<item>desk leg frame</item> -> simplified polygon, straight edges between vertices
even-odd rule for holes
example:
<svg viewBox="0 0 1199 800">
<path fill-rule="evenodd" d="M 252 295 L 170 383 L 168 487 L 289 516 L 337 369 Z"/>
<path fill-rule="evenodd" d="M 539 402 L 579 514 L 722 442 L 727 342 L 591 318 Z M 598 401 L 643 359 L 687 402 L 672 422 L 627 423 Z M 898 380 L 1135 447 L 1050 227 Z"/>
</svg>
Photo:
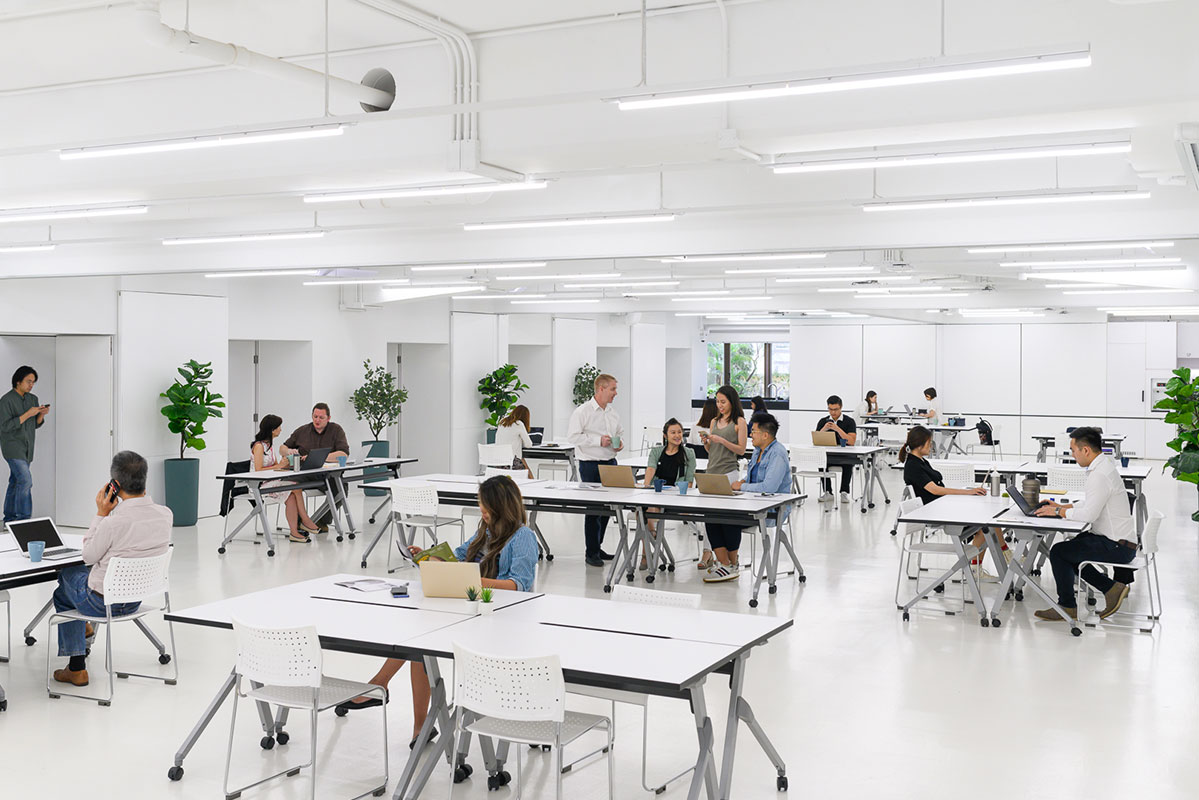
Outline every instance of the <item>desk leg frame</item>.
<svg viewBox="0 0 1199 800">
<path fill-rule="evenodd" d="M 775 537 L 772 543 L 767 522 L 767 514 L 757 515 L 758 532 L 763 544 L 763 557 L 754 569 L 754 581 L 749 606 L 756 609 L 759 602 L 758 598 L 763 581 L 768 582 L 768 594 L 774 594 L 777 589 L 778 569 L 781 548 L 785 548 L 795 569 L 782 573 L 786 575 L 795 574 L 799 583 L 806 583 L 806 576 L 790 539 L 789 527 L 792 519 L 792 505 L 788 504 L 779 508 L 775 529 Z"/>
<path fill-rule="evenodd" d="M 633 553 L 637 551 L 635 547 L 630 545 L 628 525 L 620 506 L 612 506 L 611 509 L 614 513 L 620 532 L 620 541 L 607 575 L 604 586 L 604 593 L 611 593 L 612 586 L 619 582 L 619 576 L 624 575 L 630 583 L 635 579 L 634 566 L 632 561 Z"/>
<path fill-rule="evenodd" d="M 353 540 L 358 532 L 353 518 L 342 473 L 339 472 L 335 474 L 333 481 L 336 489 L 336 495 L 340 498 L 342 511 L 344 510 L 348 527 L 347 535 L 349 539 Z"/>
</svg>

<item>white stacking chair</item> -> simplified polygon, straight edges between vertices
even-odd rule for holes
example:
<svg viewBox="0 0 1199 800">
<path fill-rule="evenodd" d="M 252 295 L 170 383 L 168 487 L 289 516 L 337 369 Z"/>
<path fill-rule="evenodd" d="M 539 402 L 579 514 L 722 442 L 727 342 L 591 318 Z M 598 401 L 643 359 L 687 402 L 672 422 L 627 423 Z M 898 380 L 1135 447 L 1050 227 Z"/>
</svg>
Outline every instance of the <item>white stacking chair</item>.
<svg viewBox="0 0 1199 800">
<path fill-rule="evenodd" d="M 606 717 L 565 710 L 565 684 L 559 657 L 555 655 L 515 658 L 478 654 L 454 642 L 455 701 L 457 706 L 450 734 L 454 753 L 461 751 L 461 737 L 467 733 L 517 744 L 552 748 L 556 759 L 555 779 L 557 800 L 562 799 L 563 763 L 563 748 L 592 730 L 603 729 L 607 733 L 608 800 L 614 797 L 613 722 Z M 521 797 L 522 779 L 522 747 L 516 747 L 516 798 Z M 449 797 L 453 795 L 453 785 L 451 781 Z"/>
<path fill-rule="evenodd" d="M 493 467 L 501 467 L 512 468 L 514 457 L 512 447 L 506 444 L 479 444 L 478 447 L 480 468 Z"/>
<path fill-rule="evenodd" d="M 1149 614 L 1120 611 L 1104 620 L 1096 620 L 1088 611 L 1088 619 L 1082 620 L 1088 627 L 1101 626 L 1134 629 L 1150 633 L 1159 623 L 1162 611 L 1160 585 L 1157 567 L 1158 539 L 1159 530 L 1164 516 L 1161 511 L 1153 511 L 1140 538 L 1137 556 L 1126 565 L 1095 561 L 1082 562 L 1079 566 L 1079 570 L 1088 565 L 1104 571 L 1119 568 L 1136 570 L 1145 577 L 1150 607 Z M 1080 611 L 1090 608 L 1089 603 L 1082 602 L 1085 594 L 1088 598 L 1093 589 L 1079 576 L 1076 580 L 1076 606 Z M 1128 618 L 1138 621 L 1128 626 L 1113 620 Z"/>
<path fill-rule="evenodd" d="M 395 572 L 399 567 L 392 567 L 392 551 L 399 551 L 403 557 L 400 566 L 412 561 L 407 548 L 413 544 L 417 530 L 425 530 L 435 545 L 438 541 L 437 529 L 444 526 L 458 526 L 460 531 L 460 545 L 465 538 L 465 525 L 462 517 L 443 517 L 439 515 L 439 499 L 435 486 L 429 482 L 393 481 L 388 483 L 391 491 L 391 511 L 394 523 L 394 547 L 388 546 L 388 573 Z"/>
<path fill-rule="evenodd" d="M 236 676 L 224 781 L 225 798 L 234 798 L 251 788 L 285 775 L 293 775 L 305 768 L 311 768 L 311 798 L 316 799 L 318 731 L 318 713 L 361 696 L 373 695 L 386 700 L 386 689 L 380 686 L 327 677 L 322 674 L 322 651 L 315 626 L 284 628 L 265 628 L 252 626 L 233 618 L 233 625 L 237 648 Z M 243 697 L 286 709 L 306 710 L 311 714 L 310 755 L 308 763 L 289 767 L 277 773 L 236 789 L 229 789 L 229 779 L 239 700 Z M 378 786 L 363 794 L 383 795 L 389 781 L 386 701 L 382 709 L 383 748 L 383 776 Z M 249 681 L 250 689 L 243 693 L 243 681 Z"/>
<path fill-rule="evenodd" d="M 1001 432 L 1001 425 L 986 420 L 987 424 L 991 427 L 991 444 L 983 444 L 977 441 L 966 445 L 965 449 L 967 453 L 973 455 L 977 449 L 984 448 L 990 448 L 990 459 L 993 461 L 1003 459 Z"/>
<path fill-rule="evenodd" d="M 657 444 L 662 440 L 661 430 L 650 426 L 643 426 L 641 429 L 641 439 L 638 452 L 645 455 L 653 445 Z"/>
<path fill-rule="evenodd" d="M 160 556 L 133 558 L 114 557 L 108 562 L 103 581 L 103 593 L 106 604 L 104 617 L 90 616 L 76 610 L 54 612 L 48 619 L 48 642 L 55 642 L 54 625 L 70 621 L 80 621 L 98 626 L 105 625 L 105 665 L 108 676 L 108 694 L 102 697 L 79 694 L 70 691 L 67 696 L 97 701 L 100 706 L 110 706 L 114 693 L 114 677 L 127 678 L 131 676 L 163 681 L 166 685 L 176 685 L 178 676 L 173 624 L 167 620 L 170 643 L 169 652 L 142 620 L 145 616 L 160 612 L 166 615 L 170 610 L 168 575 L 171 553 L 170 549 Z M 170 677 L 121 671 L 114 673 L 112 654 L 112 625 L 123 622 L 133 622 L 159 651 L 159 664 L 172 664 Z M 50 698 L 57 699 L 61 697 L 63 684 L 52 684 L 51 663 L 52 646 L 47 646 L 47 690 Z M 112 605 L 140 602 L 138 610 L 128 615 L 112 616 Z M 164 597 L 162 606 L 146 605 L 145 600 L 160 594 Z"/>
<path fill-rule="evenodd" d="M 1087 474 L 1085 469 L 1075 466 L 1048 466 L 1046 488 L 1074 492 L 1085 490 Z"/>
<path fill-rule="evenodd" d="M 830 448 L 822 447 L 806 447 L 792 444 L 788 448 L 793 477 L 792 483 L 795 493 L 802 493 L 800 481 L 804 481 L 804 487 L 808 479 L 823 479 L 834 480 L 834 474 L 829 468 L 827 459 Z M 832 509 L 838 508 L 839 492 L 833 491 Z"/>
<path fill-rule="evenodd" d="M 685 776 L 694 770 L 692 766 L 663 781 L 650 784 L 647 773 L 649 730 L 648 695 L 630 691 L 578 685 L 570 685 L 567 690 L 569 694 L 593 697 L 610 701 L 612 705 L 612 719 L 615 726 L 617 702 L 640 706 L 643 710 L 643 732 L 641 781 L 645 791 L 661 794 L 669 784 Z M 612 601 L 698 610 L 701 604 L 701 594 L 685 593 L 655 590 L 627 584 L 617 584 L 612 591 Z M 562 769 L 568 770 L 575 764 L 602 751 L 596 750 L 577 759 Z"/>
<path fill-rule="evenodd" d="M 946 487 L 957 488 L 967 488 L 976 485 L 974 464 L 964 462 L 951 462 L 939 461 L 932 467 L 942 474 L 942 481 Z"/>
<path fill-rule="evenodd" d="M 960 555 L 954 542 L 931 541 L 925 534 L 929 531 L 926 525 L 915 523 L 902 523 L 901 552 L 897 577 L 895 600 L 898 609 L 902 611 L 903 621 L 909 621 L 911 608 L 934 592 L 942 593 L 944 586 L 955 574 L 969 569 L 970 561 L 980 555 L 980 550 L 972 544 L 963 543 L 964 555 Z M 921 588 L 919 580 L 921 569 L 919 565 L 924 556 L 950 556 L 956 559 L 954 564 L 937 577 L 925 588 Z M 915 579 L 917 583 L 915 595 L 905 602 L 900 600 L 900 590 L 905 578 L 912 579 L 910 564 L 913 555 L 917 555 L 918 563 Z M 900 514 L 904 515 L 921 507 L 923 503 L 918 497 L 901 502 Z M 965 585 L 960 608 L 954 609 L 941 609 L 947 614 L 953 615 L 965 609 Z"/>
<path fill-rule="evenodd" d="M 1074 463 L 1070 446 L 1071 438 L 1068 433 L 1057 433 L 1054 439 L 1054 456 L 1057 461 L 1061 463 Z"/>
<path fill-rule="evenodd" d="M 5 643 L 5 650 L 4 654 L 0 659 L 0 663 L 4 663 L 9 661 L 11 657 L 11 599 L 8 591 L 0 591 L 0 604 L 4 604 L 6 612 Z"/>
</svg>

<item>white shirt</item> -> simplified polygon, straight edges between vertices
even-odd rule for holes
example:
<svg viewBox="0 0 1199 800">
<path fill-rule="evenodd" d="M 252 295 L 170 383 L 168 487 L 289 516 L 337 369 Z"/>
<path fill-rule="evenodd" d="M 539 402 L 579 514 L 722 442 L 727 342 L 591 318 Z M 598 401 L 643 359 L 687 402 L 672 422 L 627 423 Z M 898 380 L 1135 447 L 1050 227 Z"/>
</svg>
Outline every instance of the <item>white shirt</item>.
<svg viewBox="0 0 1199 800">
<path fill-rule="evenodd" d="M 107 566 L 112 557 L 138 558 L 161 555 L 166 552 L 170 542 L 174 516 L 168 507 L 155 504 L 149 495 L 121 500 L 107 517 L 95 516 L 83 540 L 82 561 L 92 567 L 88 579 L 88 587 L 98 593 L 103 593 L 103 583 Z"/>
<path fill-rule="evenodd" d="M 869 404 L 865 401 L 863 401 L 855 408 L 854 418 L 860 420 L 865 418 L 871 413 Z"/>
<path fill-rule="evenodd" d="M 931 401 L 926 401 L 926 412 L 928 415 L 928 421 L 929 425 L 939 425 L 939 401 L 935 399 Z"/>
<path fill-rule="evenodd" d="M 1085 496 L 1081 502 L 1066 510 L 1066 518 L 1091 523 L 1091 531 L 1114 541 L 1122 539 L 1135 541 L 1133 519 L 1126 490 L 1113 458 L 1106 454 L 1099 454 L 1087 469 Z"/>
<path fill-rule="evenodd" d="M 601 437 L 605 435 L 610 437 L 623 436 L 623 430 L 617 413 L 612 403 L 601 409 L 594 397 L 575 409 L 570 418 L 567 439 L 571 443 L 575 445 L 578 458 L 585 461 L 604 461 L 616 458 L 616 451 L 612 446 L 605 447 L 600 445 Z"/>
<path fill-rule="evenodd" d="M 523 422 L 518 420 L 509 426 L 498 425 L 495 437 L 495 444 L 509 444 L 513 451 L 514 458 L 521 458 L 523 454 L 523 448 L 533 446 L 530 435 Z"/>
<path fill-rule="evenodd" d="M 703 446 L 702 433 L 710 433 L 710 428 L 702 428 L 695 424 L 691 429 L 687 439 L 687 443 Z"/>
</svg>

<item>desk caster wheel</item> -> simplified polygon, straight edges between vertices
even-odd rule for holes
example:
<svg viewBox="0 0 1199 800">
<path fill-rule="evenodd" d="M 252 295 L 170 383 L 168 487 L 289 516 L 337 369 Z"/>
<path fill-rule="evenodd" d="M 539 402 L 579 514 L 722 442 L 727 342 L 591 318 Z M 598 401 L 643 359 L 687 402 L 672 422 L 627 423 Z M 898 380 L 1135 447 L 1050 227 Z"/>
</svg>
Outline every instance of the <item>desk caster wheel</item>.
<svg viewBox="0 0 1199 800">
<path fill-rule="evenodd" d="M 289 733 L 283 731 L 279 731 L 276 736 L 276 740 L 278 744 L 282 746 L 288 744 L 290 737 Z"/>
<path fill-rule="evenodd" d="M 338 717 L 345 717 L 348 713 L 348 708 L 340 705 L 335 707 L 335 715 Z"/>
<path fill-rule="evenodd" d="M 867 509 L 866 508 L 862 508 L 861 511 L 862 514 L 866 514 L 867 513 Z"/>
<path fill-rule="evenodd" d="M 980 625 L 985 628 L 990 627 L 990 620 L 985 617 L 980 618 Z"/>
<path fill-rule="evenodd" d="M 356 535 L 356 533 L 350 533 L 346 536 L 351 540 L 355 539 Z"/>
<path fill-rule="evenodd" d="M 885 499 L 885 504 L 889 505 L 892 501 L 888 498 Z"/>
<path fill-rule="evenodd" d="M 172 781 L 178 781 L 182 779 L 185 770 L 180 766 L 173 766 L 168 769 L 167 777 Z"/>
<path fill-rule="evenodd" d="M 1001 626 L 1001 622 L 999 618 L 993 618 L 991 621 L 991 627 L 997 628 Z"/>
<path fill-rule="evenodd" d="M 609 585 L 605 585 L 602 590 L 606 593 L 610 593 L 612 587 Z"/>
<path fill-rule="evenodd" d="M 627 583 L 633 583 L 635 579 L 635 572 L 628 572 L 625 576 Z"/>
<path fill-rule="evenodd" d="M 783 792 L 788 791 L 788 780 L 786 776 L 778 776 L 776 782 L 776 787 L 778 791 Z"/>
<path fill-rule="evenodd" d="M 368 521 L 369 524 L 375 524 L 375 520 L 376 521 L 374 517 L 370 517 Z"/>
<path fill-rule="evenodd" d="M 759 604 L 757 599 L 750 599 L 749 604 L 750 608 L 756 608 Z"/>
<path fill-rule="evenodd" d="M 362 569 L 366 569 L 367 568 L 367 564 L 366 561 L 362 561 L 360 566 L 361 566 Z"/>
<path fill-rule="evenodd" d="M 272 550 L 268 550 L 267 554 L 269 558 L 270 557 L 274 557 L 276 551 Z"/>
<path fill-rule="evenodd" d="M 1076 627 L 1072 627 L 1071 632 L 1073 636 L 1077 637 L 1081 636 L 1082 632 L 1081 628 Z"/>
<path fill-rule="evenodd" d="M 270 736 L 264 736 L 260 741 L 260 747 L 265 750 L 270 750 L 274 748 L 275 744 L 275 739 Z"/>
<path fill-rule="evenodd" d="M 35 637 L 31 636 L 25 636 L 24 643 L 28 646 L 33 646 L 37 641 Z"/>
<path fill-rule="evenodd" d="M 892 536 L 896 536 L 897 534 L 897 529 L 893 529 L 890 531 L 890 535 Z"/>
<path fill-rule="evenodd" d="M 905 611 L 904 611 L 902 615 L 902 618 L 904 622 L 908 622 L 910 620 L 910 616 L 909 612 Z"/>
<path fill-rule="evenodd" d="M 1093 597 L 1088 597 L 1087 601 L 1087 605 L 1093 607 L 1097 605 L 1097 598 Z"/>
<path fill-rule="evenodd" d="M 807 576 L 804 574 L 800 574 L 797 579 L 799 583 L 806 583 Z"/>
<path fill-rule="evenodd" d="M 777 593 L 777 587 L 776 585 L 772 585 L 768 587 L 768 593 L 773 595 Z"/>
<path fill-rule="evenodd" d="M 468 764 L 463 764 L 454 769 L 453 778 L 453 782 L 457 784 L 462 782 L 469 778 L 473 770 Z"/>
<path fill-rule="evenodd" d="M 547 554 L 545 557 L 546 561 L 552 562 L 554 559 L 554 555 L 552 554 Z"/>
<path fill-rule="evenodd" d="M 934 592 L 939 594 L 943 593 L 945 588 L 943 584 L 941 584 L 935 587 L 934 588 Z"/>
<path fill-rule="evenodd" d="M 339 535 L 336 537 L 336 541 L 338 542 L 342 542 L 344 538 L 343 536 Z"/>
<path fill-rule="evenodd" d="M 655 576 L 651 574 L 652 575 L 647 575 L 645 579 L 647 583 L 653 583 L 655 579 Z"/>
<path fill-rule="evenodd" d="M 658 566 L 658 570 L 663 572 L 666 571 L 667 567 L 665 564 L 661 564 L 659 565 Z"/>
<path fill-rule="evenodd" d="M 1017 591 L 1014 596 L 1016 601 L 1021 602 L 1024 600 L 1024 593 L 1021 591 Z"/>
<path fill-rule="evenodd" d="M 226 547 L 222 546 L 217 549 L 218 554 L 223 555 L 226 551 Z"/>
<path fill-rule="evenodd" d="M 875 504 L 873 503 L 869 503 L 868 506 L 868 508 L 873 509 L 875 506 Z"/>
<path fill-rule="evenodd" d="M 671 564 L 666 567 L 667 571 L 672 573 L 675 572 L 675 564 Z"/>
<path fill-rule="evenodd" d="M 165 665 L 170 663 L 171 659 L 171 654 L 164 653 L 159 655 L 158 660 L 160 664 Z"/>
</svg>

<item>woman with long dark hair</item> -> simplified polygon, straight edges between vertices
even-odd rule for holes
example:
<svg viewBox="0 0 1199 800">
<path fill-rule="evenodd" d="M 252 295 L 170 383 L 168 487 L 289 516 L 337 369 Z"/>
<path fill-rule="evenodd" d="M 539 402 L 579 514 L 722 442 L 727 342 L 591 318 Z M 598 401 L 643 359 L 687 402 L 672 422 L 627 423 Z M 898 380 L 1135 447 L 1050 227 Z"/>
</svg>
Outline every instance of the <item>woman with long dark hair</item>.
<svg viewBox="0 0 1199 800">
<path fill-rule="evenodd" d="M 663 426 L 661 443 L 653 446 L 649 451 L 643 485 L 647 487 L 652 486 L 655 479 L 661 479 L 666 486 L 674 486 L 681 481 L 686 481 L 689 486 L 693 482 L 696 466 L 696 457 L 694 452 L 684 444 L 683 429 L 682 424 L 675 418 L 670 418 Z M 654 520 L 647 520 L 647 525 L 652 536 L 656 537 L 658 523 Z M 643 546 L 639 570 L 646 570 L 648 566 L 645 551 Z M 650 512 L 659 510 L 651 507 Z"/>
<path fill-rule="evenodd" d="M 478 503 L 481 519 L 477 530 L 470 540 L 454 549 L 454 556 L 460 561 L 480 563 L 482 587 L 531 592 L 534 583 L 538 549 L 535 533 L 527 525 L 527 517 L 519 489 L 513 480 L 506 476 L 496 476 L 483 481 L 479 488 Z M 410 748 L 414 745 L 428 713 L 431 691 L 423 664 L 413 661 L 410 675 L 413 699 L 413 733 Z M 401 659 L 388 659 L 369 683 L 385 687 L 404 664 Z M 357 698 L 339 706 L 347 711 L 381 705 L 379 698 Z M 415 556 L 422 549 L 413 545 L 409 551 Z"/>
<path fill-rule="evenodd" d="M 748 434 L 747 424 L 739 395 L 733 387 L 726 385 L 716 391 L 718 415 L 711 423 L 711 433 L 704 437 L 704 443 L 710 453 L 706 473 L 730 475 L 730 483 L 738 478 L 738 458 L 746 453 Z M 698 567 L 710 572 L 707 582 L 731 580 L 739 576 L 738 552 L 742 531 L 741 526 L 709 523 L 705 525 L 711 551 L 705 550 Z"/>
<path fill-rule="evenodd" d="M 876 392 L 872 390 L 866 393 L 864 401 L 857 406 L 855 410 L 855 416 L 858 421 L 864 421 L 866 417 L 879 414 L 879 406 Z"/>
<path fill-rule="evenodd" d="M 523 457 L 523 448 L 534 446 L 530 436 L 531 417 L 529 409 L 523 405 L 517 405 L 500 421 L 496 431 L 495 444 L 507 444 L 512 448 L 513 454 L 512 469 L 529 469 Z"/>
<path fill-rule="evenodd" d="M 282 432 L 283 419 L 277 415 L 267 414 L 261 418 L 259 428 L 251 444 L 253 470 L 290 470 L 286 459 L 279 459 L 275 454 L 273 442 Z M 310 543 L 309 535 L 317 533 L 319 529 L 315 522 L 311 520 L 304 502 L 302 489 L 287 493 L 285 501 L 280 499 L 282 492 L 269 492 L 262 495 L 267 503 L 285 502 L 285 512 L 290 532 L 289 541 L 295 543 Z M 291 482 L 284 480 L 265 482 L 262 488 L 280 486 Z"/>
</svg>

